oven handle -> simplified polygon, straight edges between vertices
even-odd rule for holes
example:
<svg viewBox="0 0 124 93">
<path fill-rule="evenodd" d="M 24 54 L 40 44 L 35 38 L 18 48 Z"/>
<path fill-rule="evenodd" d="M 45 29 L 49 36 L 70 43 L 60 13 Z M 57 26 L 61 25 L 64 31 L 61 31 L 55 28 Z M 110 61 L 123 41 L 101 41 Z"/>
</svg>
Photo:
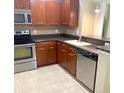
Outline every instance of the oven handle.
<svg viewBox="0 0 124 93">
<path fill-rule="evenodd" d="M 14 47 L 26 47 L 35 46 L 35 43 L 29 43 L 31 44 L 26 44 L 14 45 Z"/>
</svg>

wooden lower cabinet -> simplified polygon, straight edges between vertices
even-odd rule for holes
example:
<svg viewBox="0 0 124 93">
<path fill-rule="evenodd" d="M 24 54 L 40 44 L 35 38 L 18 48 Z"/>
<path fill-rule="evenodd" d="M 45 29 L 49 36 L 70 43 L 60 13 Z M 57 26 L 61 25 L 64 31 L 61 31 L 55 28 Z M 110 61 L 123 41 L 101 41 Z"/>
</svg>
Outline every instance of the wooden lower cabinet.
<svg viewBox="0 0 124 93">
<path fill-rule="evenodd" d="M 67 60 L 67 70 L 73 74 L 75 77 L 76 75 L 76 68 L 77 56 L 76 49 L 71 47 L 68 48 L 68 52 L 67 57 L 68 55 Z"/>
<path fill-rule="evenodd" d="M 69 46 L 69 45 L 59 42 L 57 42 L 57 60 L 58 64 L 59 64 L 71 73 L 75 76 L 76 76 L 76 66 L 77 56 L 76 49 Z"/>
<path fill-rule="evenodd" d="M 61 51 L 62 47 L 60 42 L 57 42 L 57 62 L 58 64 L 62 64 L 62 58 L 61 55 L 62 57 L 62 52 Z"/>
<path fill-rule="evenodd" d="M 62 46 L 61 49 L 62 47 L 61 51 L 62 55 L 61 53 L 61 65 L 66 68 L 67 68 L 67 64 L 68 52 L 68 46 L 67 45 L 62 43 L 61 46 Z"/>
<path fill-rule="evenodd" d="M 52 45 L 54 46 L 48 46 L 48 52 L 47 56 L 49 56 L 47 58 L 49 59 L 47 59 L 49 64 L 54 63 L 56 63 L 56 45 Z"/>
<path fill-rule="evenodd" d="M 68 71 L 75 76 L 76 76 L 76 66 L 77 56 L 76 49 L 72 47 L 67 44 L 61 42 L 57 42 L 57 43 L 56 45 L 56 41 L 52 41 L 50 42 L 37 42 L 36 45 L 36 50 L 37 64 L 38 68 L 40 66 L 48 65 L 53 63 L 57 63 L 56 62 L 66 69 Z"/>
<path fill-rule="evenodd" d="M 40 66 L 48 65 L 49 64 L 56 63 L 56 42 L 40 42 L 36 43 L 36 50 L 37 64 L 38 68 Z"/>
</svg>

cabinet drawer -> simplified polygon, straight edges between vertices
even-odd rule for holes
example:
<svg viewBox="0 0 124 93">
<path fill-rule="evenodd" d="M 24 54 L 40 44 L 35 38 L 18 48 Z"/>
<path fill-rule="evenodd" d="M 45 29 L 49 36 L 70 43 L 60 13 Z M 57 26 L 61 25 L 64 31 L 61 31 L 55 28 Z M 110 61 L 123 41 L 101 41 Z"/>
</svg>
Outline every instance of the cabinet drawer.
<svg viewBox="0 0 124 93">
<path fill-rule="evenodd" d="M 36 43 L 37 48 L 38 47 L 49 46 L 56 46 L 56 42 L 54 41 L 50 41 L 52 42 L 40 42 Z"/>
</svg>

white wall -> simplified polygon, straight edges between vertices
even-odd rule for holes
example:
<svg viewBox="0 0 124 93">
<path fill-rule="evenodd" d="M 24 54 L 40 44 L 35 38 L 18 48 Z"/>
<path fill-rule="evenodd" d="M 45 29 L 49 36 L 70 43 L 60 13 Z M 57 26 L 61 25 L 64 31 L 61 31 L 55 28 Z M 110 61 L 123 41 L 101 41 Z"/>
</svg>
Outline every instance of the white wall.
<svg viewBox="0 0 124 93">
<path fill-rule="evenodd" d="M 105 14 L 107 10 L 106 11 L 107 7 L 106 9 L 106 3 L 102 2 L 101 11 L 99 13 L 95 13 L 94 27 L 93 36 L 95 36 L 102 37 L 103 29 L 104 22 Z"/>
<path fill-rule="evenodd" d="M 109 20 L 107 32 L 107 38 L 110 38 L 110 18 Z"/>
<path fill-rule="evenodd" d="M 80 0 L 81 8 L 80 14 L 82 18 L 81 19 L 83 20 L 79 20 L 83 22 L 82 23 L 80 26 L 81 30 L 81 35 L 86 35 L 84 36 L 88 35 L 92 35 L 94 26 L 94 22 L 95 12 L 94 13 L 95 7 L 95 3 L 91 1 L 85 0 Z"/>
<path fill-rule="evenodd" d="M 94 13 L 95 6 L 94 2 L 91 0 L 79 0 L 79 19 L 78 23 L 79 21 L 78 26 L 76 29 L 71 30 L 67 30 L 65 33 L 73 35 L 78 35 L 77 32 L 77 28 L 81 29 L 80 30 L 80 35 L 92 35 L 93 29 L 94 19 L 95 11 Z"/>
<path fill-rule="evenodd" d="M 83 35 L 86 36 L 88 35 L 93 36 L 97 36 L 102 37 L 103 29 L 104 16 L 105 16 L 106 7 L 105 4 L 106 6 L 105 2 L 109 3 L 109 0 L 103 0 L 104 4 L 103 2 L 102 12 L 101 13 L 97 13 L 96 15 L 95 11 L 97 2 L 101 0 L 78 0 L 80 1 L 79 14 L 79 23 L 78 28 L 80 28 L 80 33 L 83 37 Z M 67 33 L 73 35 L 77 35 L 77 34 L 76 30 L 78 29 L 73 29 L 75 30 L 67 30 L 66 34 Z M 108 34 L 109 36 L 109 33 Z"/>
</svg>

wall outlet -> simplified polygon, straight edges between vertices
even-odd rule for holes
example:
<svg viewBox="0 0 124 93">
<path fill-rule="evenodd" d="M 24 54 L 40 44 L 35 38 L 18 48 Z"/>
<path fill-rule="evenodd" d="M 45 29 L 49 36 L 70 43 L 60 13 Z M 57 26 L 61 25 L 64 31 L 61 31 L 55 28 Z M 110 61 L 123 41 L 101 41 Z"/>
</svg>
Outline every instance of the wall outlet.
<svg viewBox="0 0 124 93">
<path fill-rule="evenodd" d="M 59 32 L 56 28 L 55 32 L 58 33 Z"/>
<path fill-rule="evenodd" d="M 34 34 L 37 34 L 37 30 L 34 30 Z"/>
<path fill-rule="evenodd" d="M 109 45 L 111 44 L 106 42 L 105 45 Z"/>
</svg>

